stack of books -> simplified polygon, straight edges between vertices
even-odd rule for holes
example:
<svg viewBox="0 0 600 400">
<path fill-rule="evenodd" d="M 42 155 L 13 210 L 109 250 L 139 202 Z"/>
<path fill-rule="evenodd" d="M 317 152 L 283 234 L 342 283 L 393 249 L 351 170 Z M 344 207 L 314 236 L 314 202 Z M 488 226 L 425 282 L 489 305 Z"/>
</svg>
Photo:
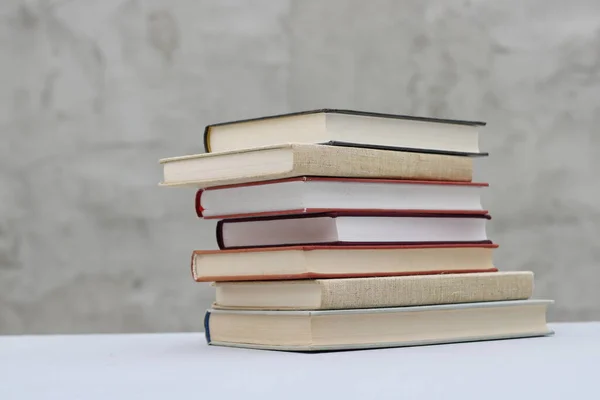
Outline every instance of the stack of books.
<svg viewBox="0 0 600 400">
<path fill-rule="evenodd" d="M 216 287 L 216 300 L 205 316 L 206 342 L 215 345 L 303 351 L 390 347 L 552 335 L 545 319 L 549 300 L 533 300 L 533 272 L 497 271 L 492 256 L 497 246 L 486 235 L 486 225 L 491 218 L 481 203 L 481 193 L 488 184 L 472 182 L 473 157 L 488 155 L 479 151 L 478 134 L 484 123 L 337 110 L 319 110 L 208 125 L 203 135 L 206 153 L 162 159 L 164 177 L 161 185 L 196 188 L 195 207 L 198 217 L 217 220 L 216 238 L 220 250 L 195 250 L 191 261 L 192 275 L 196 282 L 212 282 Z"/>
</svg>

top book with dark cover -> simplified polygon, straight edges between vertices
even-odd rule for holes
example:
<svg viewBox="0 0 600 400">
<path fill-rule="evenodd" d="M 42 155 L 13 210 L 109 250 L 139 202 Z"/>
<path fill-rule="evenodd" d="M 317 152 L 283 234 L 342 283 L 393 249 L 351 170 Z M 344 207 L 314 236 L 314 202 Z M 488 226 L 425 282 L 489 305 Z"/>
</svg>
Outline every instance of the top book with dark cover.
<svg viewBox="0 0 600 400">
<path fill-rule="evenodd" d="M 434 118 L 338 109 L 320 109 L 218 123 L 206 126 L 204 133 L 204 144 L 206 152 L 220 152 L 291 143 L 308 144 L 324 144 L 332 146 L 362 147 L 378 149 L 471 156 L 487 156 L 488 154 L 479 150 L 479 132 L 486 122 Z"/>
</svg>

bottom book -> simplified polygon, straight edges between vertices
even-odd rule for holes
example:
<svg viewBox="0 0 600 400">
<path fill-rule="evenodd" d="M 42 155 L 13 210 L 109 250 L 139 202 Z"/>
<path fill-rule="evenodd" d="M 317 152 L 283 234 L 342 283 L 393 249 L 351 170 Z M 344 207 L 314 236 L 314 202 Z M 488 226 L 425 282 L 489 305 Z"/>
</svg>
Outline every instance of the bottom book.
<svg viewBox="0 0 600 400">
<path fill-rule="evenodd" d="M 410 346 L 531 337 L 552 335 L 553 331 L 547 325 L 546 316 L 548 306 L 554 302 L 550 300 L 520 300 L 409 307 L 317 311 L 267 311 L 207 310 L 205 317 L 205 332 L 207 343 L 211 345 L 289 351 L 323 351 Z"/>
</svg>

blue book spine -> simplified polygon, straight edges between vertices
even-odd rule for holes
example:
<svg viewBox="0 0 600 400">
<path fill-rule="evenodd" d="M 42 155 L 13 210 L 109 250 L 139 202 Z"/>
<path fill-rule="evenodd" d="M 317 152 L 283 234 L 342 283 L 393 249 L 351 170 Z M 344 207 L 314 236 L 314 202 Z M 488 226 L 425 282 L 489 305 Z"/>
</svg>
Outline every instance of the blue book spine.
<svg viewBox="0 0 600 400">
<path fill-rule="evenodd" d="M 204 322 L 205 336 L 207 344 L 210 344 L 211 342 L 210 331 L 209 323 L 210 317 L 210 311 L 206 311 L 204 319 Z"/>
</svg>

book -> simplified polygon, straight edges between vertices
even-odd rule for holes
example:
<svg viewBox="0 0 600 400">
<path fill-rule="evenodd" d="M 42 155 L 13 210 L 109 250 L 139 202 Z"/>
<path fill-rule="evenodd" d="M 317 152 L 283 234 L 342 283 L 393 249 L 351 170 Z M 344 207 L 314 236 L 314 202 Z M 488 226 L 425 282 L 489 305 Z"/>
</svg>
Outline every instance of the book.
<svg viewBox="0 0 600 400">
<path fill-rule="evenodd" d="M 223 250 L 194 250 L 191 259 L 191 270 L 193 279 L 198 282 L 300 279 L 325 278 L 393 276 L 426 274 L 496 272 L 492 259 L 493 251 L 499 245 L 493 244 L 444 245 L 378 246 L 302 246 Z"/>
<path fill-rule="evenodd" d="M 545 300 L 519 300 L 515 301 L 486 302 L 409 307 L 365 309 L 303 311 L 272 311 L 208 310 L 205 315 L 205 333 L 207 344 L 214 345 L 292 351 L 318 351 L 394 347 L 542 336 L 550 335 L 554 332 L 548 327 L 546 319 L 547 309 L 552 302 Z"/>
<path fill-rule="evenodd" d="M 204 144 L 206 152 L 219 152 L 292 142 L 311 144 L 323 143 L 330 145 L 410 150 L 422 152 L 454 154 L 472 156 L 483 156 L 488 154 L 479 151 L 479 132 L 485 122 L 430 118 L 349 110 L 320 109 L 219 123 L 206 126 L 204 133 Z"/>
<path fill-rule="evenodd" d="M 299 177 L 279 180 L 213 187 L 197 190 L 195 208 L 198 216 L 206 219 L 244 217 L 245 216 L 312 213 L 326 212 L 337 210 L 351 211 L 368 210 L 409 210 L 421 212 L 429 212 L 442 210 L 447 213 L 488 213 L 481 206 L 481 190 L 487 187 L 488 183 L 453 182 L 322 177 Z"/>
<path fill-rule="evenodd" d="M 332 176 L 341 177 L 455 181 L 472 181 L 472 159 L 468 157 L 416 153 L 359 148 L 295 144 L 273 146 L 235 151 L 201 154 L 161 159 L 159 162 L 163 165 L 163 180 L 159 185 L 166 186 L 184 186 L 205 187 L 270 180 L 302 176 Z"/>
<path fill-rule="evenodd" d="M 354 212 L 337 211 L 327 213 L 252 217 L 225 219 L 219 221 L 216 226 L 217 243 L 220 249 L 321 244 L 336 245 L 434 243 L 489 243 L 486 231 L 486 221 L 491 218 L 488 214 L 467 214 L 463 215 L 435 213 L 371 212 L 366 211 Z"/>
<path fill-rule="evenodd" d="M 276 281 L 228 282 L 217 282 L 213 284 L 216 288 L 216 300 L 212 308 L 219 309 L 309 310 L 328 309 L 347 309 L 396 307 L 495 301 L 522 300 L 530 298 L 533 293 L 533 273 L 528 271 L 511 272 L 425 275 L 390 277 Z"/>
</svg>

